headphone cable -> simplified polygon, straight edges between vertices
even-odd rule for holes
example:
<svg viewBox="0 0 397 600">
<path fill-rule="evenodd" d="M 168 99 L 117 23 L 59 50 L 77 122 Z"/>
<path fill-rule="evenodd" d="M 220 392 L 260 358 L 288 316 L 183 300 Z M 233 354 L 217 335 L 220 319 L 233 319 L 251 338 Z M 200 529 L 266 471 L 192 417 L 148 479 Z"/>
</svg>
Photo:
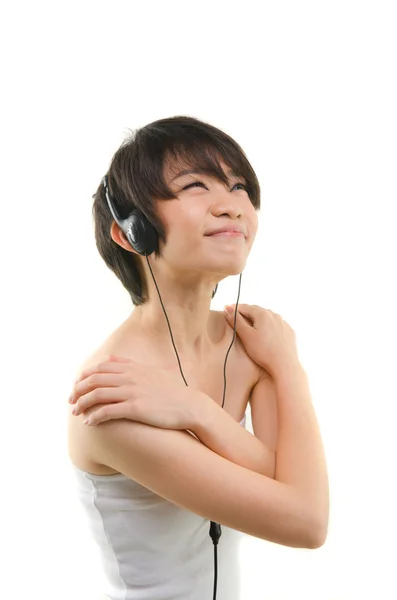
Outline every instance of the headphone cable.
<svg viewBox="0 0 397 600">
<path fill-rule="evenodd" d="M 222 534 L 221 525 L 212 521 L 210 523 L 210 529 L 209 533 L 214 545 L 214 585 L 213 600 L 216 600 L 218 571 L 217 556 L 217 548 L 219 540 Z M 172 342 L 178 362 L 181 374 L 186 386 L 188 385 L 183 373 L 178 353 L 174 341 L 170 324 L 161 296 L 158 286 L 156 281 L 147 254 L 146 256 L 147 262 L 154 282 L 156 287 L 162 308 L 166 318 Z M 238 295 L 236 303 L 234 319 L 234 328 L 232 341 L 226 354 L 224 365 L 224 386 L 222 408 L 224 406 L 226 390 L 226 365 L 228 357 L 236 336 L 236 327 L 237 311 L 240 294 L 242 274 L 240 272 Z"/>
</svg>

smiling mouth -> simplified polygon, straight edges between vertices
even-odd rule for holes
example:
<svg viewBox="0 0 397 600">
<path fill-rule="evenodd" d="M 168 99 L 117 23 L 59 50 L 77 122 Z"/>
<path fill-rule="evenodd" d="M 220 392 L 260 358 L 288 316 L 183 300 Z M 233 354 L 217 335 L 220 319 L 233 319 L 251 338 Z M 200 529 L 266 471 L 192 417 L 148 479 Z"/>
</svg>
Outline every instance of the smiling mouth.
<svg viewBox="0 0 397 600">
<path fill-rule="evenodd" d="M 225 231 L 227 232 L 222 232 L 213 234 L 206 237 L 243 237 L 244 239 L 244 235 L 242 233 L 234 231 Z"/>
</svg>

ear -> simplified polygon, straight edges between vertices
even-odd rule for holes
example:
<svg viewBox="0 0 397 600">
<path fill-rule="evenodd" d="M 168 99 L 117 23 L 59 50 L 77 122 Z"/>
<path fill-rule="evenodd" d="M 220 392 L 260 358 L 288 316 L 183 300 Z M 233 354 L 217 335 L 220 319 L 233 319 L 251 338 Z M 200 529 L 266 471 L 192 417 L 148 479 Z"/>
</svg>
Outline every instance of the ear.
<svg viewBox="0 0 397 600">
<path fill-rule="evenodd" d="M 113 220 L 110 232 L 112 240 L 124 249 L 128 251 L 133 253 L 138 254 L 132 247 L 118 224 Z"/>
</svg>

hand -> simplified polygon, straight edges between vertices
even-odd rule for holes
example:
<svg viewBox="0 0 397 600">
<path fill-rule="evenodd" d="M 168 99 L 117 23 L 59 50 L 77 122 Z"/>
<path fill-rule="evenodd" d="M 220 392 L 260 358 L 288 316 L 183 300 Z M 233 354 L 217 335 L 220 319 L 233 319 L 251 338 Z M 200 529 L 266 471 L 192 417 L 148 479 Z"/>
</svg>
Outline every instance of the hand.
<svg viewBox="0 0 397 600">
<path fill-rule="evenodd" d="M 287 361 L 299 362 L 297 351 L 294 330 L 282 318 L 279 314 L 255 305 L 239 304 L 237 309 L 236 332 L 241 340 L 247 353 L 255 363 L 264 368 L 274 377 Z M 228 324 L 233 330 L 234 322 L 235 305 L 231 305 L 230 313 L 225 309 L 225 317 Z"/>
<path fill-rule="evenodd" d="M 141 364 L 128 358 L 117 357 L 111 354 L 108 360 L 102 362 L 83 371 L 75 384 L 74 389 L 69 399 L 70 404 L 75 404 L 75 415 L 83 413 L 88 409 L 98 406 L 90 415 L 87 424 L 94 425 L 108 420 L 125 418 L 165 429 L 192 430 L 195 425 L 200 396 L 198 391 L 187 387 L 181 378 L 162 369 Z"/>
</svg>

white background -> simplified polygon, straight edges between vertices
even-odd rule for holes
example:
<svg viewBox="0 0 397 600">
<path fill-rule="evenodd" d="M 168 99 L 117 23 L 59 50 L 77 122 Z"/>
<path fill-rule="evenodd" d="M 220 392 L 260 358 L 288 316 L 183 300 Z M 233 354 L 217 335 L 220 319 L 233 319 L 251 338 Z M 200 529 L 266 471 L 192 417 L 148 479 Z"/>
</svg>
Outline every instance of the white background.
<svg viewBox="0 0 397 600">
<path fill-rule="evenodd" d="M 397 299 L 396 288 L 396 166 L 397 150 L 396 35 L 395 2 L 285 2 L 96 2 L 12 2 L 1 9 L 1 224 L 1 351 L 1 446 L 1 596 L 5 599 L 96 600 L 99 596 L 98 564 L 71 487 L 66 446 L 66 402 L 77 366 L 130 312 L 129 296 L 96 253 L 91 216 L 92 196 L 128 128 L 135 128 L 161 117 L 184 114 L 201 118 L 227 131 L 243 146 L 257 173 L 263 190 L 259 232 L 242 280 L 241 302 L 259 304 L 282 314 L 296 330 L 301 359 L 308 373 L 328 459 L 331 493 L 330 529 L 326 545 L 317 551 L 289 549 L 246 536 L 242 547 L 243 600 L 349 600 L 397 598 L 395 541 L 397 532 L 395 479 L 397 451 L 395 439 Z M 212 307 L 219 309 L 237 299 L 238 276 L 221 284 Z"/>
</svg>

